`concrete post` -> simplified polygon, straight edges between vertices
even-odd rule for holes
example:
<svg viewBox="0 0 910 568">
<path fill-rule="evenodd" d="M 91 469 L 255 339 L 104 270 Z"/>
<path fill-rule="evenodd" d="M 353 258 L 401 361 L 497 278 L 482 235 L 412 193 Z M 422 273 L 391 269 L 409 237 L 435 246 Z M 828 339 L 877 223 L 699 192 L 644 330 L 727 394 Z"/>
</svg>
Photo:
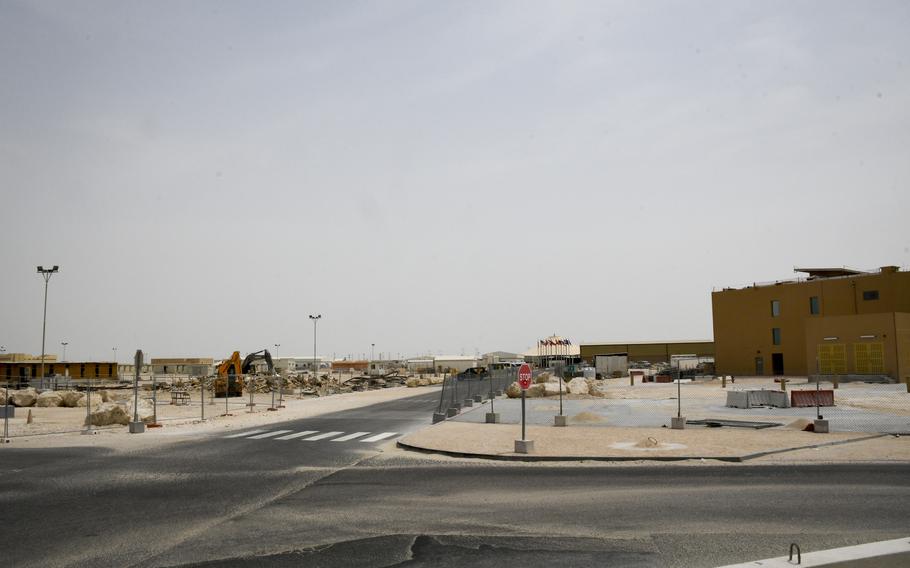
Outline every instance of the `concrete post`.
<svg viewBox="0 0 910 568">
<path fill-rule="evenodd" d="M 722 375 L 721 377 L 722 381 L 722 388 L 725 389 L 726 387 L 726 375 Z"/>
<path fill-rule="evenodd" d="M 785 378 L 781 378 L 780 381 L 780 389 L 782 392 L 786 392 L 787 379 Z"/>
</svg>

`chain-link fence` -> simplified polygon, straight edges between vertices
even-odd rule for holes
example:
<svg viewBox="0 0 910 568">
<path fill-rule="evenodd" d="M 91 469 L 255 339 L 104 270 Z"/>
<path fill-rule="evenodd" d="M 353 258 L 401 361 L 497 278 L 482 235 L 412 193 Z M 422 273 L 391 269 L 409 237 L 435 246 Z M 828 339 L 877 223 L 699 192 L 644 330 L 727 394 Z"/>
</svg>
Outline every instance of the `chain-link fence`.
<svg viewBox="0 0 910 568">
<path fill-rule="evenodd" d="M 160 423 L 196 422 L 215 417 L 265 409 L 281 409 L 288 398 L 302 398 L 308 396 L 322 396 L 352 390 L 324 377 L 317 381 L 313 377 L 294 379 L 275 376 L 242 376 L 235 379 L 243 386 L 241 395 L 225 397 L 216 387 L 216 378 L 171 375 L 142 375 L 136 389 L 135 380 L 114 376 L 103 376 L 75 379 L 58 376 L 22 380 L 17 376 L 0 382 L 0 433 L 3 439 L 28 436 L 123 428 L 131 421 L 139 420 L 151 428 Z"/>
<path fill-rule="evenodd" d="M 711 426 L 736 427 L 806 429 L 819 416 L 829 421 L 830 431 L 910 434 L 910 394 L 906 384 L 812 382 L 804 377 L 781 381 L 768 378 L 699 377 L 678 379 L 672 371 L 662 376 L 627 378 L 601 380 L 578 378 L 563 383 L 563 404 L 558 403 L 556 377 L 552 376 L 543 389 L 538 381 L 541 373 L 535 373 L 535 383 L 527 394 L 527 422 L 533 424 L 554 424 L 554 416 L 562 412 L 571 424 L 590 426 L 642 427 L 662 427 L 670 425 L 671 418 L 682 415 L 691 423 Z M 445 384 L 437 412 L 447 412 L 449 408 L 461 409 L 456 403 L 474 391 L 463 380 Z M 520 399 L 496 401 L 496 409 L 501 415 L 501 422 L 518 424 L 520 420 Z M 484 422 L 484 414 L 465 412 L 455 419 L 462 421 Z M 502 382 L 505 390 L 516 375 L 512 370 L 510 379 Z"/>
</svg>

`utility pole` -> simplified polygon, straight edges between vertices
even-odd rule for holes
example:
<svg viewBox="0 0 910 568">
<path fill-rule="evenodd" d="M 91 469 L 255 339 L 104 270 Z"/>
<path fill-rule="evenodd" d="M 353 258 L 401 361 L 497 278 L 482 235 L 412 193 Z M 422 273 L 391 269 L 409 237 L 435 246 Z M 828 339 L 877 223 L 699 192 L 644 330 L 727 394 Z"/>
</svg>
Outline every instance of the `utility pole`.
<svg viewBox="0 0 910 568">
<path fill-rule="evenodd" d="M 66 348 L 68 344 L 68 342 L 61 342 L 61 344 L 63 347 L 63 362 L 65 362 L 67 361 L 66 354 Z"/>
<path fill-rule="evenodd" d="M 317 358 L 316 340 L 317 334 L 317 322 L 322 318 L 322 314 L 312 315 L 312 314 L 308 317 L 313 321 L 314 329 L 314 333 L 313 342 L 314 346 L 313 353 L 313 362 L 314 377 L 318 374 L 318 370 L 316 358 Z"/>
<path fill-rule="evenodd" d="M 47 304 L 48 284 L 51 276 L 59 271 L 59 266 L 55 265 L 51 269 L 46 269 L 39 265 L 37 268 L 37 273 L 41 274 L 45 281 L 44 308 L 42 335 L 42 345 L 40 371 L 41 378 L 43 381 L 45 374 L 45 350 L 46 328 L 46 318 Z"/>
</svg>

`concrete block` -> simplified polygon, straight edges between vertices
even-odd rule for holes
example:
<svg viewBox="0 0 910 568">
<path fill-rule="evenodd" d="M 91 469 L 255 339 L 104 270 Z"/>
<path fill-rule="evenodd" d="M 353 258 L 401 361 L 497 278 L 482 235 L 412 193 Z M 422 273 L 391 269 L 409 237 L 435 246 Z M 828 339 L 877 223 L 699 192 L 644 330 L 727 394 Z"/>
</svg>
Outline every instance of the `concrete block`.
<svg viewBox="0 0 910 568">
<path fill-rule="evenodd" d="M 447 417 L 447 413 L 434 413 L 433 415 L 433 419 L 432 423 L 435 424 L 444 421 Z"/>
<path fill-rule="evenodd" d="M 685 417 L 671 417 L 671 429 L 685 429 L 686 419 Z"/>
<path fill-rule="evenodd" d="M 482 402 L 483 400 L 483 396 L 478 394 L 479 395 L 474 395 L 473 400 L 473 402 L 478 403 Z"/>
<path fill-rule="evenodd" d="M 534 449 L 534 444 L 533 440 L 515 440 L 515 453 L 519 453 L 526 454 L 533 453 Z"/>
<path fill-rule="evenodd" d="M 471 398 L 466 398 L 463 403 L 463 407 L 472 407 L 475 401 Z"/>
<path fill-rule="evenodd" d="M 129 422 L 129 433 L 145 433 L 145 424 L 140 421 L 136 422 Z"/>
<path fill-rule="evenodd" d="M 814 422 L 814 432 L 819 433 L 830 433 L 829 426 L 829 421 L 826 419 L 816 419 Z"/>
<path fill-rule="evenodd" d="M 559 427 L 566 427 L 568 424 L 568 417 L 565 415 L 555 415 L 554 418 L 554 426 Z"/>
<path fill-rule="evenodd" d="M 490 412 L 486 413 L 486 423 L 488 423 L 495 424 L 500 423 L 500 413 L 493 413 Z"/>
<path fill-rule="evenodd" d="M 497 397 L 499 397 L 503 396 L 503 392 L 501 389 L 499 390 L 494 391 L 494 395 Z M 910 392 L 910 388 L 908 388 L 908 392 Z"/>
<path fill-rule="evenodd" d="M 453 417 L 457 416 L 459 412 L 459 408 L 453 407 L 451 407 L 447 409 L 446 413 L 446 417 Z"/>
<path fill-rule="evenodd" d="M 15 418 L 15 406 L 9 405 L 0 406 L 0 419 L 8 417 L 9 418 Z"/>
<path fill-rule="evenodd" d="M 750 401 L 748 392 L 740 391 L 727 391 L 726 402 L 726 407 L 741 408 L 746 409 L 750 407 L 749 404 Z"/>
</svg>

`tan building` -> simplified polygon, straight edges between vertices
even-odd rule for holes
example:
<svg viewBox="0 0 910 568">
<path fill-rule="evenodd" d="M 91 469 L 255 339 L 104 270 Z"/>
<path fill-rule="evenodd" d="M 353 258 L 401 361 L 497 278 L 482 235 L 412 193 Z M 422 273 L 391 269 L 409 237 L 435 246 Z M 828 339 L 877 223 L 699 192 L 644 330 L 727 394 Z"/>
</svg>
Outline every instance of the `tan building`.
<svg viewBox="0 0 910 568">
<path fill-rule="evenodd" d="M 744 375 L 879 375 L 902 380 L 910 371 L 910 319 L 910 273 L 889 265 L 873 273 L 840 268 L 795 269 L 808 277 L 713 292 L 712 299 L 717 372 L 721 374 Z"/>
<path fill-rule="evenodd" d="M 58 362 L 55 355 L 46 355 L 44 362 L 44 376 L 68 376 L 75 379 L 90 378 L 117 379 L 119 375 L 119 369 L 116 363 L 109 361 L 74 361 Z M 25 382 L 34 377 L 41 377 L 41 355 L 35 356 L 17 353 L 4 355 L 0 362 L 0 382 Z"/>
<path fill-rule="evenodd" d="M 693 355 L 697 357 L 712 357 L 715 353 L 715 347 L 714 342 L 705 340 L 697 341 L 666 341 L 611 343 L 585 343 L 580 346 L 581 359 L 590 365 L 595 365 L 597 356 L 605 357 L 626 355 L 628 361 L 632 362 L 647 361 L 651 363 L 669 363 L 674 355 Z"/>
<path fill-rule="evenodd" d="M 209 376 L 214 374 L 214 358 L 151 358 L 151 364 L 152 372 L 157 375 L 165 375 L 172 374 L 177 375 L 200 376 Z"/>
</svg>

